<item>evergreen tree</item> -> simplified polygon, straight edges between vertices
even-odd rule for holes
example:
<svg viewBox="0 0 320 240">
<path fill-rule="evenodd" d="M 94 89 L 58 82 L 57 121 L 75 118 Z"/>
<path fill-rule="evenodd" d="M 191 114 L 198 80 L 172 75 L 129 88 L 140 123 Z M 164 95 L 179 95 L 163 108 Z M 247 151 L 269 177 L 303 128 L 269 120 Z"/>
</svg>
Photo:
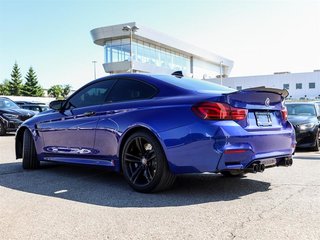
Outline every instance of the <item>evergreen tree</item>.
<svg viewBox="0 0 320 240">
<path fill-rule="evenodd" d="M 40 97 L 44 95 L 44 92 L 42 88 L 38 83 L 36 74 L 32 67 L 30 67 L 25 78 L 26 80 L 26 82 L 23 87 L 21 93 L 22 91 L 22 95 L 27 96 L 31 96 Z"/>
<path fill-rule="evenodd" d="M 19 96 L 21 95 L 22 83 L 22 79 L 20 71 L 20 68 L 19 68 L 17 63 L 15 63 L 13 67 L 13 69 L 11 75 L 11 80 L 9 82 L 9 95 Z"/>
<path fill-rule="evenodd" d="M 9 88 L 9 81 L 10 80 L 6 79 L 3 81 L 4 82 L 0 84 L 0 95 L 10 95 Z"/>
</svg>

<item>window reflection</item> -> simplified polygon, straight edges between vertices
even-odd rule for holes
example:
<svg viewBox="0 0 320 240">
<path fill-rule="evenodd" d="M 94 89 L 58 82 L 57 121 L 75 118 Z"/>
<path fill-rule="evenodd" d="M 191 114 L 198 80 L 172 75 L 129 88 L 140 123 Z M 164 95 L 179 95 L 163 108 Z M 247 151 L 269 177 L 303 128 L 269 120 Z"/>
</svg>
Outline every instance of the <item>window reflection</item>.
<svg viewBox="0 0 320 240">
<path fill-rule="evenodd" d="M 186 56 L 170 50 L 165 48 L 164 48 L 138 40 L 136 43 L 136 41 L 132 42 L 132 60 L 143 63 L 151 64 L 159 67 L 172 69 L 173 70 L 181 70 L 185 71 L 190 72 L 190 59 Z M 113 40 L 106 42 L 105 47 L 105 62 L 108 63 L 127 61 L 130 61 L 130 39 L 120 39 L 118 40 Z"/>
</svg>

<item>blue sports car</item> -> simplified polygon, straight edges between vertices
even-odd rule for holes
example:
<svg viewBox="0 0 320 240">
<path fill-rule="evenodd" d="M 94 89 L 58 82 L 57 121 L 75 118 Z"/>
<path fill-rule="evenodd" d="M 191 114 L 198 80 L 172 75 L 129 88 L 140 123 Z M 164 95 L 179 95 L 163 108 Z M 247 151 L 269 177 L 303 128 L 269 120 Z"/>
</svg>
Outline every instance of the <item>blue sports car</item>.
<svg viewBox="0 0 320 240">
<path fill-rule="evenodd" d="M 210 172 L 222 174 L 226 176 L 237 176 L 250 172 L 263 172 L 265 168 L 277 166 L 291 166 L 296 141 L 293 127 L 287 120 L 287 112 L 283 102 L 288 93 L 284 90 L 260 87 L 238 91 L 202 80 L 198 80 L 181 76 L 137 74 L 119 74 L 98 79 L 87 84 L 65 100 L 57 100 L 50 104 L 51 110 L 39 114 L 23 123 L 16 133 L 16 158 L 22 158 L 23 169 L 38 169 L 41 161 L 49 161 L 103 166 L 122 173 L 131 187 L 140 192 L 155 192 L 169 188 L 173 183 L 177 174 Z"/>
</svg>

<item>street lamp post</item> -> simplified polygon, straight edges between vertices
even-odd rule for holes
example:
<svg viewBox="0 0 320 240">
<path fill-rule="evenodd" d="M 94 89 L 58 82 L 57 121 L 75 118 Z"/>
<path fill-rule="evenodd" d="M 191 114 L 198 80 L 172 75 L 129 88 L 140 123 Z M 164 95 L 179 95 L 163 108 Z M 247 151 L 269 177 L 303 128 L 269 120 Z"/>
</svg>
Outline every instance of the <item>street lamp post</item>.
<svg viewBox="0 0 320 240">
<path fill-rule="evenodd" d="M 132 57 L 132 47 L 133 33 L 137 31 L 139 28 L 136 26 L 135 25 L 131 27 L 132 26 L 127 25 L 123 27 L 122 30 L 125 31 L 129 31 L 130 35 L 130 71 L 132 74 L 133 70 Z"/>
<path fill-rule="evenodd" d="M 93 60 L 95 61 L 92 61 L 94 70 L 94 79 L 96 79 L 96 65 L 97 61 Z"/>
</svg>

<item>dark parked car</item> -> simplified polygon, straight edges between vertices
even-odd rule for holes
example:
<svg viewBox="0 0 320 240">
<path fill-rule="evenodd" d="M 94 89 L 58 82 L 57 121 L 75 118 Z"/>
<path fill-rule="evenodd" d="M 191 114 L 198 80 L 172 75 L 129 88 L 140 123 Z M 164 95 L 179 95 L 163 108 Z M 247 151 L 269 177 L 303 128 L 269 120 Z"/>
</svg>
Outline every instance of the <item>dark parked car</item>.
<svg viewBox="0 0 320 240">
<path fill-rule="evenodd" d="M 190 78 L 161 75 L 135 74 L 113 75 L 92 81 L 74 93 L 66 100 L 55 101 L 50 103 L 51 110 L 38 114 L 21 125 L 16 134 L 16 158 L 22 158 L 22 166 L 26 169 L 37 169 L 41 161 L 51 161 L 102 166 L 118 172 L 122 172 L 129 185 L 134 189 L 141 192 L 147 192 L 164 190 L 172 185 L 177 174 L 211 172 L 231 176 L 240 175 L 250 172 L 263 172 L 265 168 L 291 165 L 295 144 L 294 128 L 287 120 L 286 110 L 283 106 L 283 100 L 289 94 L 286 90 L 263 88 L 244 89 L 240 91 L 204 81 Z"/>
<path fill-rule="evenodd" d="M 20 108 L 27 109 L 27 110 L 31 110 L 37 113 L 49 110 L 49 107 L 45 105 L 41 104 L 22 104 L 24 105 L 20 105 Z"/>
<path fill-rule="evenodd" d="M 0 136 L 4 135 L 8 132 L 15 132 L 20 124 L 24 121 L 30 118 L 36 114 L 32 111 L 22 109 L 18 106 L 11 100 L 8 98 L 4 97 L 0 97 Z"/>
<path fill-rule="evenodd" d="M 320 133 L 319 129 L 320 117 L 320 107 L 319 103 L 315 102 L 289 102 L 285 104 L 287 108 L 289 121 L 293 124 L 296 134 L 297 147 L 304 148 L 309 148 L 310 150 L 319 151 L 319 141 Z"/>
</svg>

